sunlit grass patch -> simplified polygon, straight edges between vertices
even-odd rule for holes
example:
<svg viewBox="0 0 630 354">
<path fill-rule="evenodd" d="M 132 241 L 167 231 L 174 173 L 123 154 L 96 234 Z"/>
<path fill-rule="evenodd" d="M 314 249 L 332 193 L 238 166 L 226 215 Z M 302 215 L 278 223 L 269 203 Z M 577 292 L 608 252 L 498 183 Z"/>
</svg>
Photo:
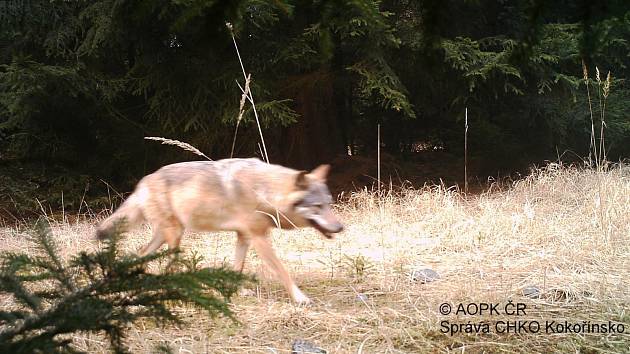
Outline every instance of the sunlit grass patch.
<svg viewBox="0 0 630 354">
<path fill-rule="evenodd" d="M 314 230 L 274 231 L 274 243 L 279 255 L 300 286 L 315 302 L 312 306 L 304 308 L 292 305 L 283 289 L 252 252 L 247 259 L 246 271 L 259 273 L 260 283 L 250 289 L 251 295 L 238 297 L 232 305 L 241 326 L 214 321 L 191 308 L 179 308 L 187 317 L 186 325 L 176 329 L 163 329 L 156 324 L 146 323 L 134 327 L 128 340 L 133 351 L 142 352 L 161 342 L 168 343 L 175 351 L 252 353 L 289 352 L 294 338 L 307 339 L 332 353 L 439 352 L 621 352 L 630 350 L 630 168 L 621 165 L 604 172 L 551 165 L 535 171 L 527 178 L 478 195 L 464 195 L 456 190 L 437 186 L 381 192 L 359 191 L 337 206 L 347 230 L 331 241 L 323 239 Z M 615 322 L 625 325 L 624 334 L 526 333 L 496 333 L 496 322 L 523 321 Z M 199 252 L 205 265 L 218 265 L 232 261 L 235 237 L 228 233 L 187 233 L 182 242 L 184 252 Z M 67 256 L 82 250 L 99 247 L 93 237 L 94 223 L 58 223 L 53 230 Z M 440 304 L 496 303 L 504 306 L 509 302 L 526 304 L 526 314 L 441 315 Z M 488 323 L 492 330 L 488 333 L 444 333 L 442 321 L 453 323 Z M 2 250 L 22 250 L 26 244 L 20 229 L 3 229 L 0 233 Z M 129 253 L 135 251 L 150 239 L 149 230 L 143 227 L 127 235 L 124 244 Z M 77 348 L 91 352 L 105 351 L 107 347 L 102 339 L 76 335 Z M 424 284 L 410 278 L 411 271 L 426 268 L 435 270 L 441 278 Z M 538 288 L 539 294 L 530 298 L 522 295 L 526 287 Z"/>
</svg>

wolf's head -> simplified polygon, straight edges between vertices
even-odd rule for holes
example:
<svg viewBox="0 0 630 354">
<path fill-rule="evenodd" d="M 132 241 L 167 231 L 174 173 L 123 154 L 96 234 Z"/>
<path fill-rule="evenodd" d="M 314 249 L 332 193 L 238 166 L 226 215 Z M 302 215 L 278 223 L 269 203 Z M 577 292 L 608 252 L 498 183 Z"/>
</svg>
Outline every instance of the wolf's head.
<svg viewBox="0 0 630 354">
<path fill-rule="evenodd" d="M 295 185 L 298 192 L 294 194 L 295 198 L 293 204 L 293 218 L 297 226 L 312 226 L 328 238 L 333 238 L 332 234 L 343 231 L 343 226 L 334 214 L 331 205 L 333 201 L 331 194 L 326 184 L 326 178 L 330 168 L 330 165 L 322 165 L 310 172 L 303 171 L 298 174 L 295 181 Z"/>
</svg>

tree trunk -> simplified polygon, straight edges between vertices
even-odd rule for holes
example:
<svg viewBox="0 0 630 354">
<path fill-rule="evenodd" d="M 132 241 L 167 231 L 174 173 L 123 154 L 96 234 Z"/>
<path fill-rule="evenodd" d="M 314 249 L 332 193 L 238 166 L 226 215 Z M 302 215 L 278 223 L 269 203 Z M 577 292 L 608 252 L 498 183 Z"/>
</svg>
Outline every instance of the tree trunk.
<svg viewBox="0 0 630 354">
<path fill-rule="evenodd" d="M 290 97 L 294 97 L 295 108 L 299 116 L 297 122 L 283 129 L 280 141 L 280 153 L 284 164 L 295 168 L 308 169 L 322 163 L 330 162 L 337 155 L 343 152 L 343 143 L 339 131 L 339 126 L 337 118 L 337 107 L 333 93 L 333 77 L 328 69 L 290 78 L 286 86 Z"/>
</svg>

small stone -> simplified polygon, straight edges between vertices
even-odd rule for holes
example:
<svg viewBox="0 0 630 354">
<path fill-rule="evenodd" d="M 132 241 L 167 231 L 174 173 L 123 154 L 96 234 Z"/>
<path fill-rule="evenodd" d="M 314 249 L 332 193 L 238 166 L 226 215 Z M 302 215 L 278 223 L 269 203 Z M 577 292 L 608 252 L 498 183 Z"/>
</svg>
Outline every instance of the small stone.
<svg viewBox="0 0 630 354">
<path fill-rule="evenodd" d="M 550 290 L 546 297 L 548 300 L 555 301 L 571 301 L 575 299 L 575 294 L 567 290 L 556 288 L 552 289 L 550 289 Z"/>
<path fill-rule="evenodd" d="M 434 270 L 427 268 L 423 269 L 415 270 L 411 273 L 411 279 L 414 281 L 418 281 L 422 283 L 426 283 L 435 281 L 436 280 L 440 279 L 440 275 L 436 272 Z"/>
<path fill-rule="evenodd" d="M 524 288 L 523 287 L 522 292 L 523 296 L 535 299 L 540 298 L 541 292 L 539 288 L 534 286 L 528 286 Z"/>
<path fill-rule="evenodd" d="M 328 352 L 324 349 L 320 348 L 309 342 L 301 339 L 298 339 L 293 342 L 291 354 L 325 354 Z"/>
<path fill-rule="evenodd" d="M 357 295 L 357 300 L 362 302 L 366 302 L 368 300 L 368 296 L 365 294 L 360 293 L 358 294 Z"/>
</svg>

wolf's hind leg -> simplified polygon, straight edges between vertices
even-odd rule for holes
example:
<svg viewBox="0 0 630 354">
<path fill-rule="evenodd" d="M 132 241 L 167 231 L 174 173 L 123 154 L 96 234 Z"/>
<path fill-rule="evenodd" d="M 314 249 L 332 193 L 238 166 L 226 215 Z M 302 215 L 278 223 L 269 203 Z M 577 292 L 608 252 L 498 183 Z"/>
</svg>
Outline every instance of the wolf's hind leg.
<svg viewBox="0 0 630 354">
<path fill-rule="evenodd" d="M 270 236 L 266 235 L 264 236 L 255 236 L 252 240 L 253 245 L 257 253 L 263 260 L 266 263 L 270 266 L 282 283 L 294 302 L 301 304 L 309 304 L 310 300 L 294 283 L 290 276 L 276 255 L 271 244 Z"/>
<path fill-rule="evenodd" d="M 140 256 L 143 256 L 154 252 L 162 246 L 166 242 L 170 250 L 177 248 L 179 246 L 183 232 L 183 226 L 176 220 L 171 218 L 163 221 L 154 229 L 152 240 L 138 252 Z"/>
</svg>

